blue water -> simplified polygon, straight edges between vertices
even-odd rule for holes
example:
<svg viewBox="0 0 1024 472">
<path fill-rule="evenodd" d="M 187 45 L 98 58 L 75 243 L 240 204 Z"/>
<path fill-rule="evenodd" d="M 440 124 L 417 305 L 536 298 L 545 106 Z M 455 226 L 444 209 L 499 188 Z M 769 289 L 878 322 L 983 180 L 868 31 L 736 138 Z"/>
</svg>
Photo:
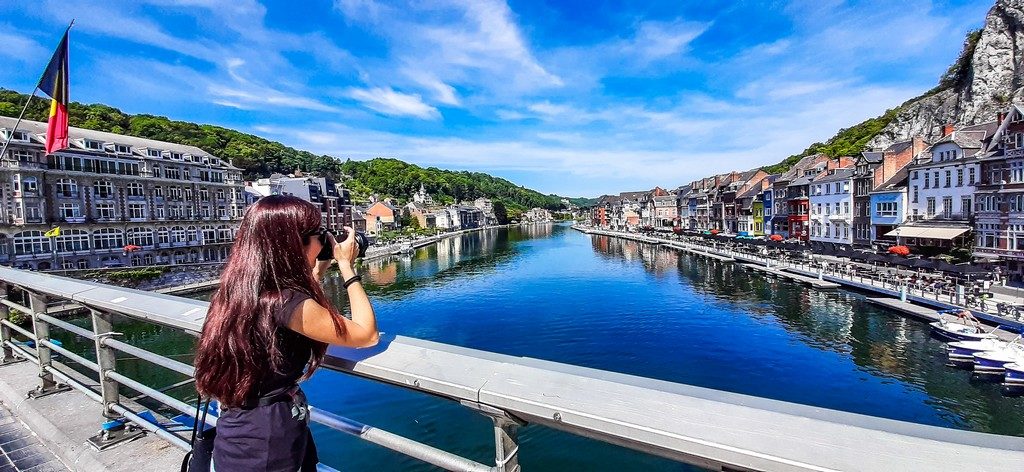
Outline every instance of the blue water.
<svg viewBox="0 0 1024 472">
<path fill-rule="evenodd" d="M 961 429 L 1024 436 L 1024 400 L 1001 397 L 998 384 L 971 381 L 969 373 L 946 366 L 943 344 L 928 337 L 927 326 L 868 303 L 863 295 L 842 290 L 822 291 L 748 272 L 734 264 L 704 260 L 677 251 L 619 239 L 581 234 L 563 225 L 490 230 L 449 239 L 407 257 L 370 262 L 362 270 L 382 331 L 500 353 L 543 359 L 852 412 Z M 493 465 L 492 425 L 487 418 L 452 402 L 322 369 L 303 386 L 315 406 Z M 688 466 L 537 426 L 521 428 L 520 461 L 526 471 L 593 471 L 694 470 Z M 435 470 L 420 462 L 335 431 L 313 425 L 322 462 L 344 471 Z M 193 340 L 179 333 L 140 323 L 124 322 L 115 326 L 132 343 L 189 362 Z M 118 369 L 155 387 L 181 380 L 141 362 L 119 358 Z M 336 275 L 326 283 L 337 303 L 345 303 Z M 80 343 L 76 350 L 91 352 L 91 344 L 62 336 L 64 343 Z M 188 384 L 171 392 L 182 398 L 195 398 Z"/>
<path fill-rule="evenodd" d="M 926 424 L 1024 436 L 1024 402 L 1000 396 L 998 384 L 970 383 L 968 373 L 947 367 L 942 344 L 929 338 L 926 326 L 867 303 L 864 296 L 846 291 L 819 291 L 745 272 L 738 265 L 703 260 L 672 250 L 619 239 L 585 235 L 559 225 L 493 230 L 446 241 L 407 257 L 369 263 L 364 271 L 382 331 L 507 354 L 538 358 L 758 396 Z M 451 402 L 323 370 L 304 386 L 315 406 L 491 464 L 493 443 L 488 419 Z M 520 459 L 525 470 L 691 470 L 686 466 L 536 426 L 523 428 Z M 315 431 L 323 462 L 345 470 L 432 470 L 419 462 L 319 427 Z"/>
</svg>

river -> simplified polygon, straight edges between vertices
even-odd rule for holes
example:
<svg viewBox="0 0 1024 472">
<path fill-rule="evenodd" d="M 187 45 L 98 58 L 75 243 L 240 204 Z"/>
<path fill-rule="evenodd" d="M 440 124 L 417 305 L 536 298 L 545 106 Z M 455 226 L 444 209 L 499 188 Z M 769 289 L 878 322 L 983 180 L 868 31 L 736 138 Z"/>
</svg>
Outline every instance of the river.
<svg viewBox="0 0 1024 472">
<path fill-rule="evenodd" d="M 560 224 L 486 230 L 448 239 L 404 257 L 372 261 L 362 270 L 382 331 L 511 355 L 531 357 L 823 407 L 926 424 L 1024 437 L 1024 399 L 1002 397 L 998 384 L 972 380 L 969 372 L 946 366 L 943 344 L 929 337 L 927 326 L 868 303 L 862 294 L 842 290 L 822 291 L 748 272 L 734 264 L 710 261 L 670 249 L 609 237 L 584 235 Z M 330 371 L 320 371 L 304 387 L 313 405 L 483 462 L 494 463 L 490 420 L 452 402 Z M 522 428 L 520 462 L 528 471 L 597 470 L 694 470 L 687 466 L 537 426 Z M 322 462 L 342 470 L 434 470 L 419 462 L 334 431 L 313 426 Z M 155 327 L 123 322 L 129 341 L 188 360 L 192 342 L 184 336 Z M 127 360 L 118 365 L 156 385 L 178 380 Z M 327 281 L 328 290 L 339 303 L 344 302 L 337 278 Z M 175 389 L 176 395 L 188 397 L 190 387 Z"/>
</svg>

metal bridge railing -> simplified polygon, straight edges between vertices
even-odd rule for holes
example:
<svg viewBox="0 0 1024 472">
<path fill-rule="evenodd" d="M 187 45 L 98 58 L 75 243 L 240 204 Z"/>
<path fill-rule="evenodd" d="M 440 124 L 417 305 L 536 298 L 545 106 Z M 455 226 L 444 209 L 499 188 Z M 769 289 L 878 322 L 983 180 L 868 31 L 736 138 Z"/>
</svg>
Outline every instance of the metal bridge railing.
<svg viewBox="0 0 1024 472">
<path fill-rule="evenodd" d="M 331 348 L 324 363 L 327 368 L 451 400 L 486 415 L 494 421 L 495 466 L 489 466 L 401 436 L 314 408 L 311 416 L 313 421 L 450 471 L 519 471 L 517 427 L 529 422 L 715 470 L 760 471 L 893 470 L 1010 470 L 1024 463 L 1024 439 L 907 423 L 765 399 L 546 361 L 493 353 L 398 336 L 385 336 L 377 347 L 366 349 Z M 6 321 L 0 322 L 1 365 L 20 357 L 38 363 L 41 382 L 34 395 L 52 394 L 70 385 L 103 405 L 99 412 L 108 417 L 122 416 L 178 446 L 188 447 L 184 437 L 145 420 L 118 391 L 122 385 L 177 412 L 194 415 L 194 407 L 117 371 L 116 352 L 127 354 L 186 376 L 193 376 L 193 367 L 118 340 L 113 314 L 175 328 L 194 335 L 200 331 L 207 307 L 205 302 L 0 267 L 0 304 L 32 315 L 32 331 Z M 47 302 L 53 299 L 70 300 L 90 309 L 93 325 L 90 331 L 46 314 Z M 91 361 L 51 341 L 50 328 L 64 330 L 95 342 L 96 361 Z M 99 390 L 85 385 L 68 366 L 52 359 L 55 352 L 97 374 Z M 18 339 L 36 341 L 32 350 Z"/>
</svg>

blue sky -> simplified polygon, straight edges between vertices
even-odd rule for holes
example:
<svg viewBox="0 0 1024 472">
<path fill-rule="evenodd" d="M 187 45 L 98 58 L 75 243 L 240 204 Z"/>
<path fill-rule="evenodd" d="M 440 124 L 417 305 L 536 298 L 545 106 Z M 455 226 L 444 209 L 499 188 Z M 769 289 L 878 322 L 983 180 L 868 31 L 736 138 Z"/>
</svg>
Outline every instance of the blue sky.
<svg viewBox="0 0 1024 472">
<path fill-rule="evenodd" d="M 0 17 L 0 86 L 25 92 L 33 87 L 68 20 L 76 18 L 71 44 L 72 100 L 109 104 L 130 113 L 148 113 L 238 129 L 318 153 L 356 159 L 389 156 L 426 166 L 489 172 L 543 192 L 577 196 L 680 185 L 706 175 L 774 163 L 932 87 L 959 52 L 966 31 L 982 26 L 989 1 L 679 1 L 650 3 L 600 0 L 553 2 L 450 0 L 398 3 L 363 0 L 315 0 L 300 2 L 241 0 L 14 0 Z"/>
</svg>

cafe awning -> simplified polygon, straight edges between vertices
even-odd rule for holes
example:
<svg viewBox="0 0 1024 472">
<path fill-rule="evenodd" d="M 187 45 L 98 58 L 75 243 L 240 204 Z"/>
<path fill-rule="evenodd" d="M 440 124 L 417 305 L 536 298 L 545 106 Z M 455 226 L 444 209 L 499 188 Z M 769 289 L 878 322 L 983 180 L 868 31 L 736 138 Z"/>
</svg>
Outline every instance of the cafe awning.
<svg viewBox="0 0 1024 472">
<path fill-rule="evenodd" d="M 970 228 L 954 227 L 928 226 L 901 226 L 885 234 L 885 236 L 897 237 L 926 238 L 950 240 L 963 234 L 971 230 Z"/>
</svg>

